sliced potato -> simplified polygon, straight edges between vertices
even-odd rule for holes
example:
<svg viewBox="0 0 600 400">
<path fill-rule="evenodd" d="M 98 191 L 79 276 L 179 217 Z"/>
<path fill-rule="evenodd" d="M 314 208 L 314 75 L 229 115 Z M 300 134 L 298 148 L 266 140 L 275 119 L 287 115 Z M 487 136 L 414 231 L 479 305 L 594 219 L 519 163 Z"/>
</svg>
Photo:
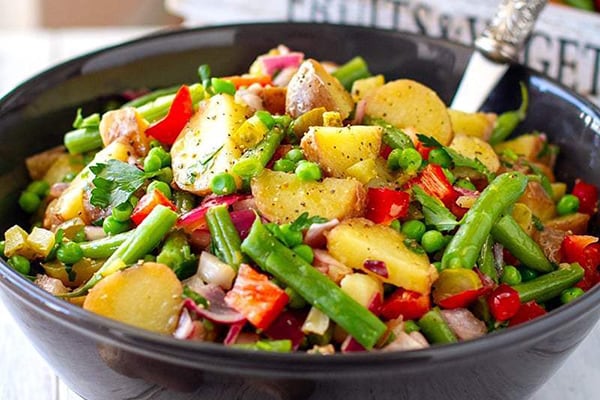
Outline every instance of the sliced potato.
<svg viewBox="0 0 600 400">
<path fill-rule="evenodd" d="M 588 225 L 590 218 L 589 214 L 579 213 L 573 213 L 548 220 L 544 224 L 545 227 L 555 229 L 566 232 L 571 232 L 572 234 L 581 235 L 585 234 L 587 231 Z"/>
<path fill-rule="evenodd" d="M 148 124 L 135 108 L 131 107 L 126 107 L 106 112 L 103 115 L 99 125 L 99 130 L 105 147 L 116 141 L 121 141 L 132 146 L 138 156 L 145 156 L 150 148 L 150 141 L 145 132 Z"/>
<path fill-rule="evenodd" d="M 490 171 L 494 173 L 497 172 L 500 167 L 500 162 L 496 153 L 490 144 L 483 140 L 475 136 L 459 135 L 455 135 L 449 147 L 465 157 L 472 159 L 477 159 Z"/>
<path fill-rule="evenodd" d="M 351 95 L 354 101 L 357 102 L 361 100 L 372 91 L 377 88 L 384 85 L 385 79 L 383 75 L 379 74 L 380 75 L 372 76 L 367 78 L 359 79 L 353 82 L 351 90 Z"/>
<path fill-rule="evenodd" d="M 388 283 L 424 294 L 428 294 L 432 284 L 437 277 L 437 271 L 430 263 L 426 254 L 414 252 L 404 245 L 404 235 L 389 227 L 372 223 L 371 221 L 361 218 L 355 218 L 346 220 L 331 230 L 327 235 L 327 247 L 330 254 L 344 264 L 357 270 L 361 270 L 374 277 Z M 389 276 L 386 277 L 375 273 L 366 268 L 364 263 L 368 260 L 384 262 Z"/>
<path fill-rule="evenodd" d="M 502 142 L 494 146 L 495 151 L 500 154 L 504 151 L 509 150 L 520 156 L 524 157 L 530 161 L 542 161 L 538 157 L 542 152 L 545 145 L 545 140 L 538 134 L 524 134 L 513 139 Z"/>
<path fill-rule="evenodd" d="M 387 83 L 369 93 L 365 98 L 366 107 L 365 114 L 373 118 L 380 118 L 401 129 L 410 127 L 415 128 L 418 133 L 433 137 L 443 145 L 448 145 L 453 137 L 452 124 L 446 106 L 433 90 L 422 84 L 412 80 L 402 79 Z"/>
<path fill-rule="evenodd" d="M 64 177 L 69 174 L 77 175 L 84 167 L 84 163 L 83 158 L 79 155 L 72 155 L 65 153 L 59 156 L 46 171 L 42 179 L 51 185 L 55 183 L 63 181 Z"/>
<path fill-rule="evenodd" d="M 381 281 L 373 276 L 361 273 L 354 273 L 346 275 L 341 281 L 340 284 L 341 289 L 360 304 L 368 308 L 375 296 L 380 296 L 380 299 L 383 299 L 383 285 Z"/>
<path fill-rule="evenodd" d="M 381 144 L 382 130 L 381 126 L 363 126 L 356 125 L 344 127 L 311 127 L 301 141 L 301 145 L 308 160 L 317 162 L 329 176 L 340 177 L 346 177 L 345 171 L 354 164 L 369 159 L 373 160 L 378 156 Z"/>
<path fill-rule="evenodd" d="M 30 177 L 33 180 L 39 180 L 43 178 L 46 173 L 55 161 L 65 153 L 65 146 L 58 146 L 36 154 L 29 157 L 25 159 L 25 163 Z"/>
<path fill-rule="evenodd" d="M 224 172 L 229 172 L 242 153 L 240 145 L 231 137 L 246 120 L 247 108 L 243 105 L 236 103 L 231 95 L 223 94 L 218 94 L 201 103 L 200 109 L 191 119 L 171 148 L 173 174 L 175 183 L 183 190 L 199 195 L 206 195 L 211 193 L 210 182 L 215 175 Z"/>
<path fill-rule="evenodd" d="M 152 263 L 145 263 L 107 276 L 91 289 L 84 302 L 83 308 L 103 316 L 131 325 L 164 334 L 171 334 L 176 328 L 182 304 L 183 287 L 172 270 L 164 264 Z"/>
<path fill-rule="evenodd" d="M 492 133 L 497 117 L 496 113 L 484 113 L 480 112 L 472 113 L 468 113 L 461 111 L 452 109 L 448 109 L 448 113 L 450 117 L 452 128 L 455 134 L 459 134 L 477 137 L 485 141 L 488 141 Z"/>
<path fill-rule="evenodd" d="M 292 125 L 292 129 L 294 133 L 298 138 L 302 138 L 304 134 L 308 131 L 311 126 L 323 126 L 323 115 L 327 110 L 323 107 L 318 107 L 311 110 L 301 115 L 293 121 Z"/>
<path fill-rule="evenodd" d="M 352 179 L 325 178 L 322 182 L 310 181 L 303 181 L 295 175 L 282 172 L 277 172 L 265 169 L 261 174 L 253 179 L 251 185 L 257 208 L 261 214 L 270 220 L 278 223 L 289 222 L 294 220 L 304 212 L 308 212 L 312 216 L 321 216 L 328 219 L 336 218 L 341 219 L 362 215 L 364 209 L 366 194 L 364 187 L 357 181 Z"/>
<path fill-rule="evenodd" d="M 65 266 L 65 264 L 56 259 L 48 262 L 42 263 L 42 267 L 47 275 L 53 278 L 59 279 L 65 286 L 73 288 L 78 287 L 89 280 L 92 276 L 103 264 L 104 260 L 97 260 L 86 258 L 84 258 L 72 265 L 71 271 L 70 275 Z"/>
<path fill-rule="evenodd" d="M 347 119 L 354 107 L 354 103 L 351 96 L 345 89 L 338 80 L 328 73 L 320 63 L 313 59 L 308 59 L 301 64 L 298 70 L 294 75 L 288 85 L 286 96 L 286 110 L 294 119 L 314 108 L 323 107 L 328 111 L 338 111 L 343 119 Z"/>
<path fill-rule="evenodd" d="M 556 209 L 555 204 L 551 197 L 547 193 L 539 182 L 533 181 L 529 181 L 525 191 L 518 201 L 518 202 L 526 205 L 534 215 L 544 222 L 555 217 L 556 213 Z"/>
</svg>

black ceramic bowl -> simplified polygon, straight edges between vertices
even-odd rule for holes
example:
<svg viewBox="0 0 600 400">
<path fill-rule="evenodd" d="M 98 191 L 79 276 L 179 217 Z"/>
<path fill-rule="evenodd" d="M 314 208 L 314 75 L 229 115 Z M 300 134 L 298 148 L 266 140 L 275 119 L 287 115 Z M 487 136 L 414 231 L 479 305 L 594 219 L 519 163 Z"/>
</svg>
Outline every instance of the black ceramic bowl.
<svg viewBox="0 0 600 400">
<path fill-rule="evenodd" d="M 578 300 L 531 323 L 468 342 L 410 352 L 356 354 L 325 357 L 303 354 L 250 353 L 211 343 L 184 342 L 132 328 L 89 313 L 43 292 L 2 263 L 0 270 L 1 298 L 31 341 L 56 372 L 76 392 L 86 399 L 379 399 L 507 399 L 527 397 L 546 381 L 595 324 L 600 314 L 600 288 L 596 288 Z M 78 106 L 91 113 L 99 104 L 98 99 L 135 87 L 162 87 L 196 79 L 196 67 L 202 63 L 210 63 L 216 75 L 235 74 L 246 69 L 255 56 L 282 42 L 315 58 L 343 62 L 358 54 L 364 56 L 373 72 L 384 73 L 388 78 L 405 77 L 416 79 L 435 89 L 446 102 L 450 101 L 471 50 L 455 44 L 397 32 L 355 27 L 289 23 L 232 26 L 164 33 L 100 51 L 60 65 L 28 81 L 0 101 L 0 229 L 25 220 L 16 205 L 17 192 L 27 184 L 23 158 L 60 143 Z M 559 179 L 569 181 L 579 176 L 600 186 L 600 113 L 591 104 L 550 80 L 522 67 L 514 66 L 484 107 L 499 112 L 519 106 L 518 81 L 527 83 L 531 98 L 530 112 L 519 131 L 544 130 L 562 149 L 557 170 Z"/>
</svg>

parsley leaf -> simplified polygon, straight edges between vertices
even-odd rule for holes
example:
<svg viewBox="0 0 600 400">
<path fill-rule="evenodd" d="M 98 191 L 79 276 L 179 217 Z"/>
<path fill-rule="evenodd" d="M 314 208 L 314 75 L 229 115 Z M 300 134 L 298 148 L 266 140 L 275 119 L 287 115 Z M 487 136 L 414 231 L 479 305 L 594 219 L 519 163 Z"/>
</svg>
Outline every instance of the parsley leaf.
<svg viewBox="0 0 600 400">
<path fill-rule="evenodd" d="M 328 221 L 325 217 L 315 216 L 309 217 L 308 212 L 303 212 L 297 219 L 291 223 L 290 229 L 297 231 L 301 231 L 309 228 L 313 224 L 319 223 L 323 223 Z"/>
<path fill-rule="evenodd" d="M 424 217 L 427 225 L 431 225 L 440 231 L 449 231 L 455 228 L 459 224 L 456 219 L 456 218 L 443 204 L 440 200 L 429 195 L 422 189 L 415 184 L 412 188 L 413 197 L 421 204 Z"/>
<path fill-rule="evenodd" d="M 495 177 L 492 172 L 490 172 L 484 164 L 476 158 L 474 159 L 469 158 L 462 155 L 455 150 L 441 144 L 435 138 L 420 134 L 416 134 L 420 142 L 427 147 L 439 148 L 444 150 L 452 160 L 455 166 L 460 167 L 465 167 L 470 168 L 486 176 L 486 177 L 490 183 Z"/>
<path fill-rule="evenodd" d="M 90 170 L 95 176 L 92 182 L 95 187 L 92 189 L 90 203 L 97 207 L 106 208 L 109 206 L 115 207 L 128 201 L 132 194 L 140 188 L 144 184 L 145 180 L 158 174 L 158 172 L 146 173 L 136 167 L 121 161 L 112 159 L 104 163 L 100 163 L 90 166 Z"/>
</svg>

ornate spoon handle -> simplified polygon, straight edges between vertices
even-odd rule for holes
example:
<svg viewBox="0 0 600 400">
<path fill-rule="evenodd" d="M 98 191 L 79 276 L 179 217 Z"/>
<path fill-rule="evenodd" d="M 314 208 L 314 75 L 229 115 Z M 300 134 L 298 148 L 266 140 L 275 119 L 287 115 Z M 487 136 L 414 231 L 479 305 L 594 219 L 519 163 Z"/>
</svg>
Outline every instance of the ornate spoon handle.
<svg viewBox="0 0 600 400">
<path fill-rule="evenodd" d="M 475 42 L 475 47 L 487 57 L 494 61 L 504 63 L 517 61 L 519 52 L 530 35 L 538 16 L 547 2 L 547 0 L 502 0 L 491 22 L 480 36 Z"/>
</svg>

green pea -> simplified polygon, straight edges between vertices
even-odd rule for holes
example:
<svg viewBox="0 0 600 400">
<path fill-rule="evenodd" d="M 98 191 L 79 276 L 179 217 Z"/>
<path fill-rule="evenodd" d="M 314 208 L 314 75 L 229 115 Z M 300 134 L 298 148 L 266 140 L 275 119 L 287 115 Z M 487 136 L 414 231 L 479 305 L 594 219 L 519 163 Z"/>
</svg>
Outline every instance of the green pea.
<svg viewBox="0 0 600 400">
<path fill-rule="evenodd" d="M 274 162 L 273 169 L 274 171 L 285 172 L 291 172 L 295 170 L 296 165 L 293 161 L 286 159 L 280 159 Z"/>
<path fill-rule="evenodd" d="M 301 296 L 293 289 L 289 287 L 287 287 L 284 289 L 289 298 L 288 305 L 288 306 L 293 309 L 301 309 L 305 307 L 306 307 L 307 303 L 305 299 Z"/>
<path fill-rule="evenodd" d="M 214 91 L 214 93 L 222 93 L 231 95 L 235 95 L 236 89 L 234 84 L 230 81 L 224 79 L 218 78 L 213 78 L 215 77 L 211 78 L 211 85 Z"/>
<path fill-rule="evenodd" d="M 291 224 L 284 224 L 279 226 L 279 231 L 280 235 L 284 242 L 288 247 L 292 248 L 298 245 L 302 244 L 303 238 L 302 232 L 296 230 L 291 228 Z"/>
<path fill-rule="evenodd" d="M 297 164 L 295 171 L 295 173 L 302 181 L 316 181 L 321 179 L 322 175 L 319 165 L 313 162 L 302 161 Z"/>
<path fill-rule="evenodd" d="M 41 199 L 37 194 L 27 191 L 23 191 L 20 196 L 18 202 L 21 208 L 27 213 L 31 214 L 35 213 L 41 204 Z"/>
<path fill-rule="evenodd" d="M 112 209 L 112 217 L 115 219 L 120 222 L 124 222 L 129 220 L 133 210 L 133 207 L 130 202 L 125 202 Z"/>
<path fill-rule="evenodd" d="M 105 233 L 109 235 L 113 235 L 124 232 L 129 230 L 130 226 L 129 222 L 118 221 L 111 215 L 104 219 L 102 226 Z"/>
<path fill-rule="evenodd" d="M 401 224 L 399 220 L 397 219 L 396 219 L 392 221 L 389 226 L 393 229 L 399 232 L 401 232 Z"/>
<path fill-rule="evenodd" d="M 584 294 L 584 290 L 578 287 L 572 287 L 562 291 L 560 297 L 561 302 L 564 304 L 570 303 Z"/>
<path fill-rule="evenodd" d="M 305 261 L 309 263 L 311 265 L 314 260 L 314 253 L 311 247 L 305 244 L 300 244 L 293 247 L 293 251 Z"/>
<path fill-rule="evenodd" d="M 72 240 L 73 241 L 77 243 L 79 243 L 85 241 L 86 241 L 87 238 L 84 229 L 80 229 L 73 235 Z"/>
<path fill-rule="evenodd" d="M 439 165 L 444 168 L 449 168 L 452 164 L 452 160 L 445 150 L 441 148 L 434 148 L 429 152 L 428 160 L 430 163 Z"/>
<path fill-rule="evenodd" d="M 158 171 L 161 167 L 162 166 L 162 162 L 160 158 L 159 157 L 155 155 L 151 156 L 150 155 L 144 158 L 144 171 L 147 172 L 154 172 Z"/>
<path fill-rule="evenodd" d="M 160 170 L 158 175 L 156 177 L 158 180 L 166 183 L 169 184 L 173 181 L 173 172 L 171 167 L 165 167 Z"/>
<path fill-rule="evenodd" d="M 298 161 L 304 160 L 304 154 L 302 150 L 298 148 L 293 148 L 287 152 L 284 158 L 295 163 L 300 162 Z"/>
<path fill-rule="evenodd" d="M 149 150 L 147 157 L 152 157 L 156 156 L 157 157 L 161 160 L 161 167 L 171 166 L 171 157 L 169 153 L 165 151 L 162 147 L 155 147 Z"/>
<path fill-rule="evenodd" d="M 410 220 L 405 222 L 402 226 L 401 230 L 404 235 L 409 239 L 415 240 L 420 242 L 422 237 L 426 231 L 426 226 L 422 221 L 418 220 Z"/>
<path fill-rule="evenodd" d="M 1 241 L 0 242 L 0 256 L 5 256 L 5 254 L 4 254 L 6 242 L 3 240 Z"/>
<path fill-rule="evenodd" d="M 530 281 L 535 278 L 539 275 L 538 272 L 530 268 L 526 267 L 520 267 L 519 269 L 521 276 L 521 278 L 522 282 L 526 282 Z"/>
<path fill-rule="evenodd" d="M 398 161 L 400 167 L 404 170 L 408 172 L 412 172 L 417 171 L 420 167 L 422 163 L 422 157 L 416 149 L 412 148 L 407 148 L 402 150 L 400 157 Z"/>
<path fill-rule="evenodd" d="M 573 214 L 578 211 L 579 207 L 579 199 L 577 196 L 570 194 L 566 194 L 560 199 L 556 206 L 557 213 L 562 216 L 563 215 Z"/>
<path fill-rule="evenodd" d="M 511 265 L 505 265 L 504 268 L 503 273 L 501 278 L 501 282 L 506 284 L 510 286 L 515 285 L 516 285 L 522 282 L 522 278 L 520 273 L 518 269 L 515 267 Z"/>
<path fill-rule="evenodd" d="M 234 178 L 230 173 L 223 172 L 215 175 L 212 179 L 210 185 L 212 192 L 218 195 L 226 195 L 234 193 L 238 189 Z"/>
<path fill-rule="evenodd" d="M 399 161 L 401 157 L 402 151 L 402 149 L 393 149 L 388 156 L 387 161 L 387 168 L 393 171 L 398 170 L 400 167 L 400 163 Z"/>
<path fill-rule="evenodd" d="M 8 263 L 18 272 L 23 275 L 27 275 L 30 273 L 31 267 L 30 261 L 25 257 L 20 255 L 14 255 L 8 259 Z"/>
<path fill-rule="evenodd" d="M 424 233 L 421 238 L 421 245 L 427 253 L 434 253 L 440 250 L 444 247 L 445 243 L 444 236 L 440 231 L 431 230 Z"/>
<path fill-rule="evenodd" d="M 42 198 L 44 197 L 49 193 L 50 187 L 49 183 L 45 181 L 41 180 L 31 182 L 27 187 L 26 190 L 27 191 L 34 193 L 40 197 Z"/>
<path fill-rule="evenodd" d="M 155 180 L 148 185 L 147 189 L 147 193 L 151 193 L 154 190 L 158 190 L 168 198 L 171 199 L 172 195 L 172 191 L 170 187 L 167 183 L 161 181 Z"/>
<path fill-rule="evenodd" d="M 461 178 L 457 180 L 455 180 L 457 181 L 453 184 L 457 187 L 473 191 L 476 191 L 477 189 L 469 179 Z"/>
<path fill-rule="evenodd" d="M 62 262 L 66 264 L 74 264 L 83 258 L 83 251 L 80 246 L 80 245 L 74 242 L 64 242 L 59 245 L 57 252 L 57 259 Z"/>
</svg>

